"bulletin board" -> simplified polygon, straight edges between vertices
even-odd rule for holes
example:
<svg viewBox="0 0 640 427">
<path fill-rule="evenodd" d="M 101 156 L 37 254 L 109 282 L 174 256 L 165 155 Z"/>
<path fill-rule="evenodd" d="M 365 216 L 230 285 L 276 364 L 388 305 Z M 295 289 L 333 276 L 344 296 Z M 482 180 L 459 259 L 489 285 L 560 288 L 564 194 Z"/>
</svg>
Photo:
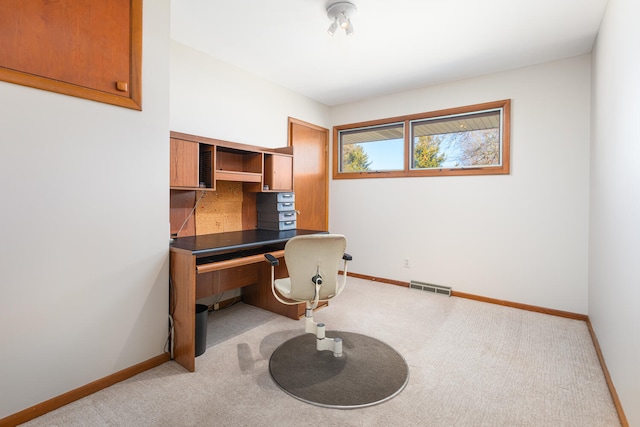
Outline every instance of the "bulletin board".
<svg viewBox="0 0 640 427">
<path fill-rule="evenodd" d="M 203 198 L 198 205 L 195 213 L 196 221 L 195 226 L 197 235 L 210 234 L 233 231 L 239 231 L 243 230 L 243 220 L 242 216 L 243 208 L 243 188 L 241 182 L 216 181 L 217 190 L 214 192 L 206 192 Z"/>
</svg>

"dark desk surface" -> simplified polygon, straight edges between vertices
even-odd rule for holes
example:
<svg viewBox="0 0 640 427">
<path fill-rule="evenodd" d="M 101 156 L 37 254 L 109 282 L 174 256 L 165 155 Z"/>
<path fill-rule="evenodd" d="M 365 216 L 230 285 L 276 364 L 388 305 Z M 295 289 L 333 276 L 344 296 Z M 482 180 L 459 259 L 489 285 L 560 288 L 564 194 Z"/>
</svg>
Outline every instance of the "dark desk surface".
<svg viewBox="0 0 640 427">
<path fill-rule="evenodd" d="M 268 230 L 257 229 L 251 230 L 228 232 L 195 236 L 182 237 L 176 238 L 169 248 L 190 251 L 198 257 L 210 256 L 229 251 L 256 248 L 262 246 L 284 243 L 293 237 L 301 235 L 324 233 L 324 231 L 298 229 L 282 231 L 274 231 Z"/>
</svg>

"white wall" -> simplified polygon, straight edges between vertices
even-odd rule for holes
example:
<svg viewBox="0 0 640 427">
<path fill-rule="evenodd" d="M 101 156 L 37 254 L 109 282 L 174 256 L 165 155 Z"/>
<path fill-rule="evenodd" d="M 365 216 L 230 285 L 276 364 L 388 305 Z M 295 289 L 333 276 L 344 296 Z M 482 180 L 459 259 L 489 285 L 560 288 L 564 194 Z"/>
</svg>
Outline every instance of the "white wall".
<svg viewBox="0 0 640 427">
<path fill-rule="evenodd" d="M 169 41 L 169 0 L 144 3 L 143 41 L 143 112 L 0 82 L 0 193 L 2 197 L 0 221 L 3 225 L 0 266 L 3 293 L 0 298 L 1 384 L 0 419 L 123 369 L 162 354 L 167 333 L 169 209 L 168 205 Z"/>
<path fill-rule="evenodd" d="M 330 231 L 347 234 L 349 251 L 355 258 L 349 270 L 358 273 L 401 281 L 418 280 L 452 287 L 456 291 L 578 313 L 587 313 L 587 265 L 589 149 L 590 55 L 573 58 L 331 108 L 331 126 L 402 115 L 431 111 L 510 98 L 512 102 L 511 123 L 511 175 L 502 176 L 332 180 L 330 190 Z M 411 268 L 403 268 L 403 258 L 410 259 Z"/>
<path fill-rule="evenodd" d="M 591 186 L 589 281 L 589 315 L 598 338 L 610 373 L 630 425 L 640 425 L 640 335 L 637 330 L 640 323 L 640 173 L 640 133 L 638 129 L 640 114 L 640 51 L 640 29 L 638 22 L 640 3 L 634 0 L 609 0 L 593 56 L 593 90 Z"/>
<path fill-rule="evenodd" d="M 272 148 L 288 146 L 288 116 L 324 127 L 329 127 L 329 109 L 324 105 L 230 65 L 172 40 L 171 45 L 171 130 L 224 140 Z"/>
</svg>

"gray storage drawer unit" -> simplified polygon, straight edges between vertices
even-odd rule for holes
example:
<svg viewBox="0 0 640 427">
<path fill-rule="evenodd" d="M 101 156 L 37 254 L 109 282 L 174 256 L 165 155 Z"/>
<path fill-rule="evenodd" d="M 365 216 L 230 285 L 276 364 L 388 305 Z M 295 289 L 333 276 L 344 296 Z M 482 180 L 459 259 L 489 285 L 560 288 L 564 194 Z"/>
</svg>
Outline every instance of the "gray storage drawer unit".
<svg viewBox="0 0 640 427">
<path fill-rule="evenodd" d="M 282 192 L 278 193 L 257 193 L 257 200 L 258 224 L 258 229 L 277 230 L 290 230 L 296 228 L 295 196 L 293 192 Z"/>
</svg>

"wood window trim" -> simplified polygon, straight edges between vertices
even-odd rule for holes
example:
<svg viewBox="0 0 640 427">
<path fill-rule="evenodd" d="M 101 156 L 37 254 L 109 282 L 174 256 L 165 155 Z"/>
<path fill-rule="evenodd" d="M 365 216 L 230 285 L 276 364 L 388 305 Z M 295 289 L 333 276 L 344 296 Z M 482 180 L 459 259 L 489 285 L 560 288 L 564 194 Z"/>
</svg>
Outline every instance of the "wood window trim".
<svg viewBox="0 0 640 427">
<path fill-rule="evenodd" d="M 142 110 L 142 38 L 143 0 L 130 0 L 129 45 L 129 82 L 114 82 L 114 84 L 123 94 L 121 95 L 46 77 L 41 76 L 0 66 L 0 80 L 12 83 L 85 99 L 137 110 Z"/>
<path fill-rule="evenodd" d="M 501 175 L 510 173 L 510 99 L 502 100 L 428 112 L 336 126 L 333 127 L 332 159 L 333 179 L 393 178 L 408 177 L 453 176 L 486 175 Z M 450 169 L 446 168 L 418 170 L 410 169 L 411 148 L 410 141 L 410 122 L 415 120 L 469 113 L 499 108 L 503 109 L 502 133 L 502 165 L 493 167 L 461 168 Z M 344 130 L 389 124 L 403 121 L 405 125 L 404 144 L 404 170 L 386 171 L 340 172 L 340 148 L 339 132 Z"/>
</svg>

